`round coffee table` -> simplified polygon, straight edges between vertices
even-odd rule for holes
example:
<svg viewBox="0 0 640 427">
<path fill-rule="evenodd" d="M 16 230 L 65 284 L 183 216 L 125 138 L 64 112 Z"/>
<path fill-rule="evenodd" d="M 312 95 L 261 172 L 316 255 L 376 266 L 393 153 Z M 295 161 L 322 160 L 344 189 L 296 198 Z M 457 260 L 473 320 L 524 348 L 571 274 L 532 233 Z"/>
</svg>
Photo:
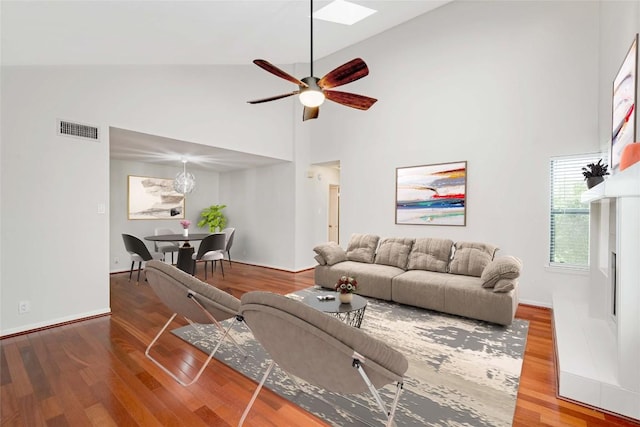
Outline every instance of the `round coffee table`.
<svg viewBox="0 0 640 427">
<path fill-rule="evenodd" d="M 311 295 L 304 297 L 303 302 L 311 307 L 323 312 L 334 316 L 351 326 L 359 328 L 363 319 L 367 304 L 367 300 L 359 295 L 354 294 L 351 303 L 346 304 L 340 303 L 335 292 L 330 292 L 317 295 Z M 331 295 L 336 298 L 332 300 L 319 300 L 317 296 L 324 296 Z"/>
</svg>

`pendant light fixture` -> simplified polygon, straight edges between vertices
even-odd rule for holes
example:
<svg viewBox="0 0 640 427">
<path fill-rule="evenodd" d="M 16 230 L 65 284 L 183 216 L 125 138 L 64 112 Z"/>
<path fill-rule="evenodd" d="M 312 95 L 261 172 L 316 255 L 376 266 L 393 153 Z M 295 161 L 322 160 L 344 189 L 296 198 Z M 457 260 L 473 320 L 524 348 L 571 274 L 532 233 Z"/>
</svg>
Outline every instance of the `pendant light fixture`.
<svg viewBox="0 0 640 427">
<path fill-rule="evenodd" d="M 196 183 L 195 178 L 193 174 L 186 171 L 186 166 L 187 160 L 182 158 L 183 167 L 183 171 L 178 173 L 175 177 L 173 185 L 176 192 L 183 194 L 187 194 L 192 192 L 195 188 Z"/>
</svg>

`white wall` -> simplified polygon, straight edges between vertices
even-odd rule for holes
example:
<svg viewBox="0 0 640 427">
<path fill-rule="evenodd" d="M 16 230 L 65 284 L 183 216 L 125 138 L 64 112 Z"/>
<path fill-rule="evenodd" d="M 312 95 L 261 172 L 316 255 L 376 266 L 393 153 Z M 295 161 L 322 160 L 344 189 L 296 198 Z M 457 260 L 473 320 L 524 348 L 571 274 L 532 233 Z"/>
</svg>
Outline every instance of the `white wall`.
<svg viewBox="0 0 640 427">
<path fill-rule="evenodd" d="M 109 155 L 108 130 L 111 126 L 292 161 L 292 99 L 272 103 L 267 107 L 247 105 L 246 100 L 278 92 L 278 79 L 270 79 L 252 65 L 241 66 L 129 67 L 2 67 L 2 144 L 0 176 L 2 200 L 0 282 L 1 299 L 0 334 L 5 335 L 109 311 L 110 232 Z M 100 142 L 86 142 L 56 135 L 57 118 L 99 126 L 104 136 Z M 262 231 L 266 241 L 277 243 L 278 231 L 266 226 Z M 19 301 L 31 301 L 31 313 L 18 315 Z M 104 214 L 97 213 L 99 204 L 107 206 Z M 280 217 L 278 210 L 266 209 L 271 215 Z M 118 235 L 122 230 L 112 230 L 111 235 Z M 119 237 L 112 248 L 122 244 Z M 210 200 L 216 202 L 215 193 Z"/>
<path fill-rule="evenodd" d="M 228 226 L 236 228 L 231 254 L 232 260 L 248 262 L 253 264 L 290 270 L 294 270 L 295 200 L 293 196 L 294 186 L 294 163 L 287 163 L 220 174 L 220 198 L 228 206 L 225 210 L 229 218 Z"/>
<path fill-rule="evenodd" d="M 134 175 L 173 179 L 177 173 L 182 171 L 182 164 L 178 163 L 173 167 L 145 163 L 110 159 L 110 225 L 109 229 L 110 251 L 109 259 L 111 272 L 127 271 L 131 268 L 130 256 L 125 250 L 121 235 L 123 233 L 134 235 L 144 240 L 144 236 L 153 235 L 155 228 L 168 228 L 180 233 L 182 229 L 178 219 L 168 220 L 129 220 L 127 212 L 128 202 L 128 175 Z M 200 212 L 205 208 L 215 204 L 224 204 L 219 197 L 219 173 L 190 168 L 187 170 L 196 176 L 196 189 L 185 197 L 185 218 L 191 221 L 190 233 L 202 233 L 209 232 L 208 228 L 198 228 L 197 223 L 200 219 Z M 145 242 L 150 251 L 154 250 L 153 242 Z M 199 242 L 194 242 L 195 248 Z M 173 255 L 176 261 L 177 253 Z M 115 262 L 118 257 L 119 263 Z M 226 209 L 222 211 L 226 214 Z"/>
<path fill-rule="evenodd" d="M 335 105 L 322 106 L 322 123 L 314 123 L 311 160 L 317 162 L 339 159 L 341 164 L 341 241 L 346 243 L 351 233 L 372 233 L 384 236 L 431 236 L 493 243 L 501 248 L 499 255 L 514 255 L 523 259 L 524 269 L 521 281 L 521 301 L 544 305 L 551 305 L 551 291 L 558 286 L 586 285 L 586 275 L 562 274 L 546 267 L 548 257 L 549 157 L 598 150 L 598 2 L 480 2 L 453 2 L 412 21 L 320 61 L 317 70 L 328 70 L 357 56 L 364 58 L 370 69 L 370 76 L 341 89 L 371 96 L 380 99 L 368 112 L 362 112 Z M 467 222 L 466 227 L 394 225 L 395 167 L 458 161 L 468 161 Z"/>
</svg>

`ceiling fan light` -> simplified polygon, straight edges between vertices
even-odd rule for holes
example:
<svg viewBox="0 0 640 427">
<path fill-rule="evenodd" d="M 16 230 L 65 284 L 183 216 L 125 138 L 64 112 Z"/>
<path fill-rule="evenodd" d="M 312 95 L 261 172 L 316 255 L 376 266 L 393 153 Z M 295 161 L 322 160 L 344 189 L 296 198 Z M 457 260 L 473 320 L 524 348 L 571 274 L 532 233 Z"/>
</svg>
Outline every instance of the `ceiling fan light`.
<svg viewBox="0 0 640 427">
<path fill-rule="evenodd" d="M 299 99 L 302 104 L 307 107 L 317 107 L 323 104 L 325 97 L 324 93 L 322 91 L 313 89 L 308 89 L 301 91 L 299 95 Z"/>
</svg>

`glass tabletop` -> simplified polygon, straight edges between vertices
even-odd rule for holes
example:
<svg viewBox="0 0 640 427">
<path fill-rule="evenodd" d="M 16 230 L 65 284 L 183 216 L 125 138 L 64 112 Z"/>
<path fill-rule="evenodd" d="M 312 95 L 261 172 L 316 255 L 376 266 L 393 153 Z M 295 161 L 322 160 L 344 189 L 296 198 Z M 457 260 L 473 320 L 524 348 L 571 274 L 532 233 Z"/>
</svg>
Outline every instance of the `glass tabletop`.
<svg viewBox="0 0 640 427">
<path fill-rule="evenodd" d="M 329 292 L 318 295 L 312 295 L 304 297 L 303 302 L 308 305 L 320 311 L 327 313 L 344 313 L 363 309 L 367 304 L 367 300 L 357 294 L 353 294 L 353 298 L 351 303 L 344 304 L 339 301 L 336 292 Z M 322 300 L 318 299 L 319 295 L 321 297 L 326 295 L 332 296 L 336 299 L 328 300 Z"/>
</svg>

